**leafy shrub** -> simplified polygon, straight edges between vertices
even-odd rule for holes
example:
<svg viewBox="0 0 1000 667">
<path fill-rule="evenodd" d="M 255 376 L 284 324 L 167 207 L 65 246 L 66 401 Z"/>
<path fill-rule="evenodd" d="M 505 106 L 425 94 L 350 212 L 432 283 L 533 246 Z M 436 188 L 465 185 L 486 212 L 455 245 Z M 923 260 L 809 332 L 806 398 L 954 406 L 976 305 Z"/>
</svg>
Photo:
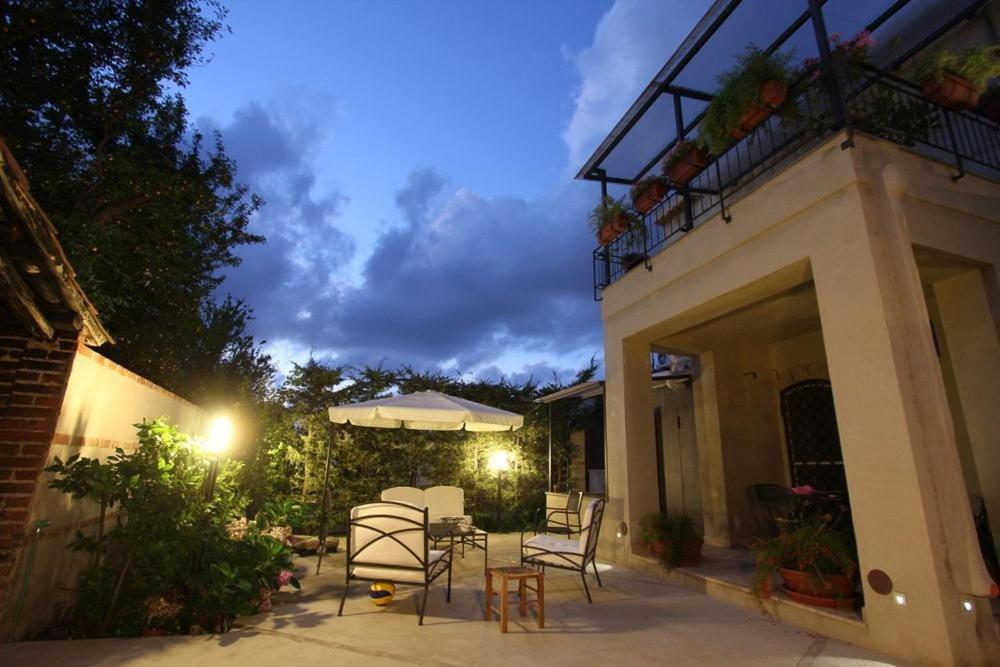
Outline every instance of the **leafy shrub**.
<svg viewBox="0 0 1000 667">
<path fill-rule="evenodd" d="M 73 616 L 78 636 L 128 636 L 138 634 L 150 620 L 150 601 L 181 600 L 181 606 L 173 619 L 157 619 L 158 627 L 173 623 L 175 629 L 185 630 L 196 624 L 208 630 L 226 631 L 237 616 L 257 610 L 282 583 L 298 586 L 291 574 L 291 551 L 281 542 L 239 518 L 248 501 L 236 484 L 241 465 L 235 462 L 222 463 L 212 498 L 206 498 L 205 489 L 209 461 L 193 441 L 162 420 L 137 424 L 139 448 L 131 454 L 119 449 L 105 462 L 77 457 L 57 462 L 47 470 L 57 475 L 51 486 L 71 494 L 91 496 L 98 487 L 109 506 L 118 506 L 118 522 L 102 541 L 78 539 L 69 547 L 95 552 L 94 565 L 83 573 Z M 234 519 L 248 524 L 237 539 L 225 529 Z"/>
</svg>

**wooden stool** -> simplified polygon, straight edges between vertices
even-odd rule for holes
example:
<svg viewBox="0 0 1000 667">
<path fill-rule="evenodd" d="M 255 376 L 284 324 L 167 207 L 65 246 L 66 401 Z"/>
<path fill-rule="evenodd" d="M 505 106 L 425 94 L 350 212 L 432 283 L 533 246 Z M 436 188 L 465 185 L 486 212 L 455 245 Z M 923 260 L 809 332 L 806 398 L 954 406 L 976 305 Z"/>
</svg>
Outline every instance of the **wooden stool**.
<svg viewBox="0 0 1000 667">
<path fill-rule="evenodd" d="M 522 617 L 526 616 L 528 607 L 534 606 L 537 613 L 537 624 L 540 629 L 544 628 L 544 574 L 531 568 L 512 566 L 511 567 L 489 568 L 486 573 L 485 620 L 492 620 L 492 613 L 498 611 L 493 605 L 493 599 L 494 593 L 500 597 L 500 605 L 499 612 L 501 633 L 508 633 L 508 600 L 509 582 L 514 581 L 518 582 L 519 608 L 519 613 Z M 499 578 L 500 589 L 494 592 L 493 581 L 494 575 Z M 527 589 L 536 593 L 536 597 L 528 601 L 526 593 Z M 535 579 L 535 588 L 528 585 L 529 579 Z"/>
</svg>

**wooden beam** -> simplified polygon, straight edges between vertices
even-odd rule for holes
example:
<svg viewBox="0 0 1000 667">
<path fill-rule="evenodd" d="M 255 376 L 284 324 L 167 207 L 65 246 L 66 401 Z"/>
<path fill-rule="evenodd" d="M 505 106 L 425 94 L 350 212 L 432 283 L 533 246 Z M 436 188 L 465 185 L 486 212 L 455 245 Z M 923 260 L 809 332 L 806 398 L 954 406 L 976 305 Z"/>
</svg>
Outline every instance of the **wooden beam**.
<svg viewBox="0 0 1000 667">
<path fill-rule="evenodd" d="M 16 267 L 0 249 L 0 292 L 6 299 L 13 313 L 26 327 L 33 336 L 51 339 L 54 334 L 54 328 L 36 304 L 34 293 L 18 273 Z"/>
</svg>

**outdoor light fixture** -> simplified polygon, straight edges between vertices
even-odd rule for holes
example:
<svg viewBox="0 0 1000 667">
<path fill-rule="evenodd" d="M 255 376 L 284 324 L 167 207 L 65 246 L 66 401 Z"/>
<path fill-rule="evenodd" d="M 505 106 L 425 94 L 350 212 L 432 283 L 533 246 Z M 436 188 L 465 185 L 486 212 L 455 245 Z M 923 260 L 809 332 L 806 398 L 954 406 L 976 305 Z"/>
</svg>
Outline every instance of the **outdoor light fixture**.
<svg viewBox="0 0 1000 667">
<path fill-rule="evenodd" d="M 209 469 L 205 484 L 205 497 L 210 502 L 214 494 L 214 490 L 219 467 L 219 457 L 228 447 L 233 437 L 234 427 L 230 418 L 226 415 L 220 414 L 213 418 L 209 426 L 208 436 L 203 445 L 204 450 L 210 455 Z"/>
<path fill-rule="evenodd" d="M 232 439 L 234 429 L 231 419 L 225 415 L 219 415 L 214 418 L 210 424 L 208 437 L 204 445 L 204 449 L 211 454 L 217 456 L 226 450 Z"/>
<path fill-rule="evenodd" d="M 961 602 L 963 610 L 970 613 L 975 610 L 975 604 L 971 597 L 963 597 Z"/>
<path fill-rule="evenodd" d="M 511 456 L 509 452 L 505 450 L 496 450 L 490 454 L 487 465 L 489 469 L 497 474 L 497 493 L 495 513 L 495 520 L 499 525 L 502 502 L 502 495 L 503 473 L 510 469 L 510 460 Z"/>
<path fill-rule="evenodd" d="M 624 537 L 628 534 L 628 524 L 624 521 L 620 523 L 616 536 L 618 539 L 622 539 Z"/>
<path fill-rule="evenodd" d="M 488 467 L 492 472 L 501 473 L 510 469 L 510 453 L 505 450 L 498 450 L 491 453 L 488 460 Z"/>
<path fill-rule="evenodd" d="M 900 606 L 906 606 L 907 602 L 907 597 L 905 593 L 899 592 L 898 591 L 893 594 L 893 598 L 896 604 Z"/>
</svg>

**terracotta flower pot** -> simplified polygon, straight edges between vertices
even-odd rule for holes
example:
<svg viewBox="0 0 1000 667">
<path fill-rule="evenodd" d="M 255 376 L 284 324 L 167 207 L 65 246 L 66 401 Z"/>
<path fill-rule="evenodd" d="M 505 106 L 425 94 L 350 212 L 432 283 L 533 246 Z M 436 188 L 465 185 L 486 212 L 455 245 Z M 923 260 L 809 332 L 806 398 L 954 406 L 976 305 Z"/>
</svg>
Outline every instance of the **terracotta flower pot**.
<svg viewBox="0 0 1000 667">
<path fill-rule="evenodd" d="M 741 139 L 770 116 L 775 108 L 783 104 L 787 97 L 787 87 L 784 83 L 774 80 L 765 83 L 761 88 L 759 97 L 760 101 L 752 104 L 746 109 L 738 122 L 737 127 L 730 130 L 730 136 L 736 139 Z"/>
<path fill-rule="evenodd" d="M 672 182 L 680 184 L 686 184 L 699 173 L 704 169 L 707 161 L 707 154 L 705 150 L 700 148 L 696 148 L 691 150 L 676 164 L 671 168 L 668 176 Z"/>
<path fill-rule="evenodd" d="M 645 192 L 634 200 L 633 205 L 637 212 L 644 215 L 665 197 L 667 192 L 667 185 L 661 182 L 656 182 L 649 187 Z"/>
<path fill-rule="evenodd" d="M 660 540 L 653 540 L 648 543 L 651 550 L 653 554 L 659 558 L 665 557 L 667 550 L 667 546 L 665 542 Z"/>
<path fill-rule="evenodd" d="M 939 80 L 926 82 L 923 86 L 923 96 L 930 101 L 950 109 L 966 110 L 974 108 L 978 104 L 981 91 L 972 81 L 945 71 Z"/>
<path fill-rule="evenodd" d="M 601 227 L 597 236 L 598 240 L 602 245 L 606 245 L 615 239 L 628 229 L 628 219 L 623 215 L 619 215 Z"/>
<path fill-rule="evenodd" d="M 834 574 L 824 575 L 822 581 L 818 581 L 806 572 L 784 568 L 780 568 L 779 573 L 783 583 L 783 590 L 792 599 L 809 604 L 826 607 L 853 607 L 855 602 L 854 593 L 854 582 L 852 577 Z"/>
</svg>

